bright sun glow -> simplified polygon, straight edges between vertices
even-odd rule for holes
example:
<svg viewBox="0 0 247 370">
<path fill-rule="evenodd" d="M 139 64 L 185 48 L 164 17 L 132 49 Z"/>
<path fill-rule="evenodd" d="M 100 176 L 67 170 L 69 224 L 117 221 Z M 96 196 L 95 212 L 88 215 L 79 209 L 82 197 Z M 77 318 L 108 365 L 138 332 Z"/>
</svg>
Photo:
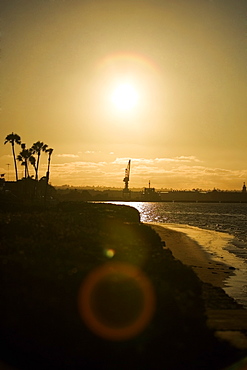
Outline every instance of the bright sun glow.
<svg viewBox="0 0 247 370">
<path fill-rule="evenodd" d="M 139 98 L 139 96 L 135 88 L 131 84 L 127 83 L 122 83 L 116 87 L 111 96 L 111 100 L 114 104 L 117 109 L 124 112 L 125 111 L 129 111 L 133 109 L 131 108 L 134 108 L 138 102 Z"/>
</svg>

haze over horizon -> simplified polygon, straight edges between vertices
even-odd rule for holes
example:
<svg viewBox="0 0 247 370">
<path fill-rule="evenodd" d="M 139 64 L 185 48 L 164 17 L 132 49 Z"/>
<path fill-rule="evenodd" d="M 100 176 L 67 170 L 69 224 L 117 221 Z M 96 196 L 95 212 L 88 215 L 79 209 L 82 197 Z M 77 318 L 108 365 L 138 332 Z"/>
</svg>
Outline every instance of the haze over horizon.
<svg viewBox="0 0 247 370">
<path fill-rule="evenodd" d="M 0 5 L 2 38 L 1 75 L 2 84 L 1 103 L 0 173 L 5 173 L 5 179 L 14 180 L 14 169 L 10 144 L 3 145 L 6 136 L 12 132 L 17 133 L 28 147 L 38 140 L 42 141 L 54 150 L 51 163 L 50 181 L 52 185 L 97 186 L 112 186 L 123 189 L 124 169 L 131 158 L 130 188 L 147 187 L 149 179 L 154 188 L 191 189 L 196 188 L 207 189 L 240 190 L 247 179 L 246 151 L 247 147 L 247 4 L 246 0 L 119 0 L 115 1 L 99 0 L 3 0 Z M 45 176 L 47 157 L 42 152 L 41 159 L 40 176 Z M 23 166 L 19 165 L 19 173 L 23 174 Z"/>
</svg>

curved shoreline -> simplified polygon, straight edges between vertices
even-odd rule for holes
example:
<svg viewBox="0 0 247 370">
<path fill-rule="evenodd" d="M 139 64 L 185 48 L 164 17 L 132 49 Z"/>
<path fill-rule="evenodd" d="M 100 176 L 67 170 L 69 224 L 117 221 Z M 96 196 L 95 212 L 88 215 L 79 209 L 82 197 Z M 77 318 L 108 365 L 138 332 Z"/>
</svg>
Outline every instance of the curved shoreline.
<svg viewBox="0 0 247 370">
<path fill-rule="evenodd" d="M 203 249 L 199 244 L 184 233 L 172 229 L 165 225 L 158 225 L 152 222 L 148 225 L 154 229 L 165 243 L 166 248 L 170 249 L 175 259 L 179 260 L 184 264 L 191 267 L 203 284 L 202 289 L 202 293 L 205 304 L 207 319 L 207 326 L 215 331 L 215 336 L 224 340 L 228 341 L 235 347 L 243 350 L 247 350 L 247 310 L 239 304 L 224 291 L 225 281 L 233 273 L 228 265 L 213 260 L 210 254 Z"/>
<path fill-rule="evenodd" d="M 171 250 L 174 257 L 179 260 L 184 264 L 191 267 L 197 275 L 201 281 L 205 283 L 209 283 L 217 287 L 223 288 L 225 284 L 225 280 L 232 274 L 232 272 L 229 266 L 221 262 L 217 262 L 212 259 L 211 255 L 202 248 L 196 241 L 192 239 L 184 233 L 173 229 L 169 228 L 169 224 L 163 225 L 158 224 L 154 223 L 148 223 L 159 235 L 164 242 L 166 243 L 166 247 Z"/>
</svg>

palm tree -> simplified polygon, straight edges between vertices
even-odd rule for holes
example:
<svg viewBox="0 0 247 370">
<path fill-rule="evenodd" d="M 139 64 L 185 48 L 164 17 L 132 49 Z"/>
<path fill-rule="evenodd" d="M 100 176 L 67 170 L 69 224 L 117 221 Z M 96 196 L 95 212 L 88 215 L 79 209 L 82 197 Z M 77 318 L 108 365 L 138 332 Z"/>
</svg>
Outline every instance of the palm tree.
<svg viewBox="0 0 247 370">
<path fill-rule="evenodd" d="M 12 146 L 12 151 L 14 163 L 15 170 L 16 176 L 16 181 L 18 181 L 18 175 L 16 159 L 15 152 L 15 147 L 14 149 L 15 144 L 21 145 L 21 137 L 18 135 L 12 132 L 12 134 L 7 135 L 5 139 L 4 144 L 8 143 L 9 142 Z"/>
<path fill-rule="evenodd" d="M 53 149 L 52 148 L 48 148 L 47 150 L 46 148 L 46 153 L 48 153 L 48 165 L 47 170 L 46 177 L 47 185 L 49 181 L 50 168 L 51 156 L 53 152 Z"/>
<path fill-rule="evenodd" d="M 35 179 L 38 180 L 38 174 L 40 159 L 41 151 L 46 152 L 48 145 L 43 143 L 43 142 L 38 141 L 34 143 L 31 148 L 32 152 L 32 154 L 37 154 L 37 160 L 35 168 L 36 176 L 35 174 Z"/>
<path fill-rule="evenodd" d="M 46 175 L 46 184 L 45 188 L 44 203 L 46 206 L 47 193 L 49 180 L 50 168 L 51 156 L 53 152 L 53 149 L 52 148 L 48 148 L 47 150 L 46 148 L 46 153 L 48 153 L 48 165 Z"/>
<path fill-rule="evenodd" d="M 31 155 L 29 159 L 29 161 L 34 168 L 36 174 L 36 158 L 32 155 Z M 32 154 L 32 152 L 30 153 Z"/>
<path fill-rule="evenodd" d="M 26 148 L 26 144 L 22 143 L 21 146 L 22 150 L 17 157 L 17 160 L 21 162 L 21 165 L 25 166 L 25 176 L 23 177 L 28 178 L 29 176 L 28 162 L 30 162 L 32 164 L 36 163 L 35 162 L 35 159 L 32 154 L 33 154 L 32 149 L 28 149 Z"/>
</svg>

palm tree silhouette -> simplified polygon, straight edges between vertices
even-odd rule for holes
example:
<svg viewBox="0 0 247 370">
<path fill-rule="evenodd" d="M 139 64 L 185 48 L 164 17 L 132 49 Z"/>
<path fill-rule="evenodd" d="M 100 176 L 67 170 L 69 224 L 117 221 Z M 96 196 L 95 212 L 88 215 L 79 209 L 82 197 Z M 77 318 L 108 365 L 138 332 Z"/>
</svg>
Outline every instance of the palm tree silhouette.
<svg viewBox="0 0 247 370">
<path fill-rule="evenodd" d="M 36 174 L 36 158 L 32 155 L 29 157 L 29 161 L 34 168 Z M 33 154 L 32 152 L 30 153 Z"/>
<path fill-rule="evenodd" d="M 45 188 L 44 203 L 46 206 L 47 194 L 49 180 L 50 168 L 51 156 L 53 152 L 53 149 L 52 148 L 48 148 L 47 150 L 46 148 L 46 153 L 48 153 L 48 165 L 46 175 L 46 184 Z"/>
<path fill-rule="evenodd" d="M 51 156 L 53 152 L 53 149 L 52 148 L 48 148 L 47 150 L 46 148 L 46 153 L 48 153 L 48 165 L 47 170 L 46 177 L 47 185 L 49 181 L 50 168 Z"/>
<path fill-rule="evenodd" d="M 5 144 L 9 142 L 10 143 L 12 147 L 12 151 L 14 163 L 15 170 L 16 176 L 16 181 L 18 181 L 18 174 L 17 165 L 16 161 L 15 148 L 14 149 L 15 144 L 21 145 L 21 137 L 18 135 L 12 132 L 12 133 L 6 136 L 4 143 Z"/>
<path fill-rule="evenodd" d="M 32 165 L 35 163 L 35 159 L 32 154 L 33 154 L 32 149 L 28 149 L 26 148 L 26 144 L 22 143 L 21 146 L 22 150 L 21 151 L 17 157 L 17 160 L 21 162 L 21 165 L 25 166 L 25 176 L 23 177 L 28 178 L 29 176 L 29 172 L 28 163 L 29 161 Z"/>
<path fill-rule="evenodd" d="M 43 143 L 43 142 L 38 141 L 34 143 L 31 148 L 32 152 L 32 154 L 37 154 L 37 160 L 35 168 L 35 174 L 36 172 L 35 179 L 38 180 L 38 174 L 40 159 L 41 151 L 46 152 L 48 145 Z"/>
</svg>

